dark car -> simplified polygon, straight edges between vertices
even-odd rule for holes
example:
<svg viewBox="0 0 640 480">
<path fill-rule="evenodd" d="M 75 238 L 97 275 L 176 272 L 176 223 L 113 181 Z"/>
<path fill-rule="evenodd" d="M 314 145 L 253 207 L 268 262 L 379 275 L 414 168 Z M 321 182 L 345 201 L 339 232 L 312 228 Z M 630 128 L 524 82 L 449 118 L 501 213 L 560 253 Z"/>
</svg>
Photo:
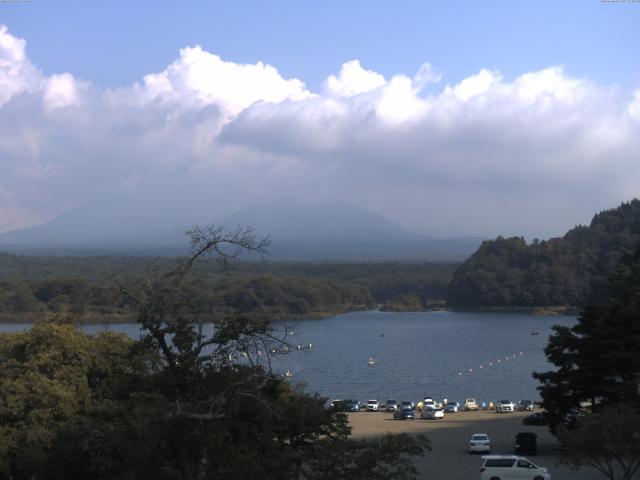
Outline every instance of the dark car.
<svg viewBox="0 0 640 480">
<path fill-rule="evenodd" d="M 333 411 L 341 412 L 354 411 L 359 411 L 359 402 L 354 400 L 348 399 L 344 400 L 340 399 L 336 399 L 331 402 L 330 407 Z M 357 405 L 357 408 L 354 409 L 354 405 Z"/>
<path fill-rule="evenodd" d="M 394 413 L 394 419 L 400 420 L 404 420 L 409 419 L 414 420 L 414 412 L 412 409 L 408 408 L 404 408 L 399 410 Z"/>
<path fill-rule="evenodd" d="M 543 412 L 537 412 L 523 418 L 522 423 L 526 425 L 544 426 L 548 425 L 548 420 L 546 414 Z"/>
<path fill-rule="evenodd" d="M 529 400 L 520 400 L 518 403 L 518 410 L 521 411 L 533 411 L 534 407 L 533 401 Z"/>
<path fill-rule="evenodd" d="M 517 455 L 537 455 L 537 435 L 532 432 L 518 432 L 515 437 L 515 444 L 514 453 Z"/>
<path fill-rule="evenodd" d="M 387 400 L 385 403 L 385 408 L 384 406 L 385 411 L 392 411 L 394 412 L 398 410 L 399 409 L 398 402 L 395 400 Z"/>
</svg>

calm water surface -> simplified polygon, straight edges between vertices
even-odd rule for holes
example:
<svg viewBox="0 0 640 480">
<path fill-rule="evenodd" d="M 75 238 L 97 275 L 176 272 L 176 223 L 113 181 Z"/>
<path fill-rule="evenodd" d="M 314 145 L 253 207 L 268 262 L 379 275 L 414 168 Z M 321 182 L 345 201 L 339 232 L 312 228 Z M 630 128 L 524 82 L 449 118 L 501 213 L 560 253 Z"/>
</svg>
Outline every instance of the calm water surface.
<svg viewBox="0 0 640 480">
<path fill-rule="evenodd" d="M 463 401 L 465 397 L 474 396 L 479 401 L 500 400 L 538 399 L 537 383 L 531 376 L 531 372 L 551 369 L 543 353 L 552 324 L 573 325 L 575 317 L 547 317 L 516 313 L 431 312 L 405 313 L 368 311 L 350 313 L 323 320 L 303 321 L 287 324 L 295 333 L 287 339 L 292 344 L 313 345 L 313 349 L 291 352 L 271 360 L 275 369 L 280 372 L 292 371 L 291 381 L 307 384 L 307 390 L 332 398 L 416 400 L 426 395 Z M 121 331 L 135 338 L 139 335 L 139 326 L 134 324 L 84 326 L 83 330 L 93 333 L 104 330 Z M 0 325 L 2 331 L 20 330 L 28 325 Z M 368 366 L 369 356 L 376 360 L 375 366 Z M 276 324 L 276 328 L 285 329 L 285 325 Z"/>
</svg>

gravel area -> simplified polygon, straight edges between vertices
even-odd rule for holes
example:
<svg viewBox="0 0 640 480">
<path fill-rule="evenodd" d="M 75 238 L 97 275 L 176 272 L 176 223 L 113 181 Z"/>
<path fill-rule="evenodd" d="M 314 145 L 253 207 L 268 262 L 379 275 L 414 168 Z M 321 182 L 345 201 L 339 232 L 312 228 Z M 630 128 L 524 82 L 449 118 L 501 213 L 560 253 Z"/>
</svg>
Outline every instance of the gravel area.
<svg viewBox="0 0 640 480">
<path fill-rule="evenodd" d="M 603 480 L 602 475 L 592 469 L 585 467 L 578 471 L 572 471 L 566 466 L 558 464 L 559 452 L 553 450 L 554 438 L 548 431 L 546 427 L 522 425 L 522 418 L 530 414 L 529 412 L 519 412 L 500 414 L 486 411 L 445 414 L 445 419 L 433 420 L 394 420 L 391 412 L 358 412 L 349 414 L 349 420 L 354 438 L 370 437 L 387 433 L 423 433 L 430 439 L 433 450 L 415 461 L 420 474 L 420 479 L 445 480 L 470 480 L 479 478 L 481 454 L 469 454 L 468 449 L 468 440 L 473 433 L 487 433 L 492 441 L 492 454 L 513 454 L 514 438 L 517 432 L 535 432 L 538 436 L 538 456 L 527 456 L 531 461 L 548 469 L 553 480 Z"/>
</svg>

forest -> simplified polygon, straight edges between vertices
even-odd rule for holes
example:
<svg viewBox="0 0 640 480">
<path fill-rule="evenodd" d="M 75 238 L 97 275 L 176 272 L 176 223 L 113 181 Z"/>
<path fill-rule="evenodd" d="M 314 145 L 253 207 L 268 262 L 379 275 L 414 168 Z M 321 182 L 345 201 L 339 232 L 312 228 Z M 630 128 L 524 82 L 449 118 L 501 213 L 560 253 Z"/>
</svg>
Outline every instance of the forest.
<svg viewBox="0 0 640 480">
<path fill-rule="evenodd" d="M 231 314 L 263 315 L 275 320 L 284 319 L 322 318 L 349 311 L 380 307 L 385 311 L 418 311 L 442 308 L 525 308 L 574 306 L 605 302 L 608 297 L 607 281 L 621 257 L 633 251 L 640 242 L 640 200 L 634 200 L 595 215 L 589 226 L 576 226 L 562 237 L 528 242 L 522 237 L 503 238 L 483 242 L 478 251 L 462 264 L 447 262 L 276 262 L 265 257 L 262 261 L 237 261 L 230 264 L 208 263 L 194 267 L 194 275 L 182 286 L 201 316 L 211 319 Z M 71 313 L 82 323 L 131 321 L 136 306 L 119 294 L 127 285 L 140 282 L 184 260 L 176 257 L 80 256 L 28 256 L 0 252 L 0 322 L 33 322 L 46 313 Z"/>
<path fill-rule="evenodd" d="M 453 263 L 356 263 L 272 262 L 237 262 L 225 266 L 211 262 L 195 269 L 193 276 L 183 287 L 201 315 L 210 319 L 231 314 L 265 315 L 272 319 L 319 318 L 349 311 L 374 308 L 379 304 L 385 305 L 387 310 L 420 310 L 443 301 L 448 283 L 457 265 Z M 81 323 L 130 321 L 136 306 L 118 293 L 126 286 L 154 276 L 156 272 L 169 268 L 182 259 L 108 256 L 92 257 L 40 257 L 0 253 L 0 320 L 7 322 L 30 322 L 47 313 L 72 313 Z"/>
<path fill-rule="evenodd" d="M 614 209 L 606 210 L 595 215 L 589 226 L 578 226 L 570 230 L 562 237 L 544 241 L 534 240 L 528 244 L 523 237 L 506 238 L 500 237 L 491 241 L 485 241 L 475 253 L 456 270 L 448 287 L 447 300 L 451 307 L 513 307 L 576 306 L 591 303 L 604 303 L 608 297 L 607 280 L 613 273 L 620 259 L 625 255 L 632 253 L 640 241 L 640 200 L 635 199 Z"/>
</svg>

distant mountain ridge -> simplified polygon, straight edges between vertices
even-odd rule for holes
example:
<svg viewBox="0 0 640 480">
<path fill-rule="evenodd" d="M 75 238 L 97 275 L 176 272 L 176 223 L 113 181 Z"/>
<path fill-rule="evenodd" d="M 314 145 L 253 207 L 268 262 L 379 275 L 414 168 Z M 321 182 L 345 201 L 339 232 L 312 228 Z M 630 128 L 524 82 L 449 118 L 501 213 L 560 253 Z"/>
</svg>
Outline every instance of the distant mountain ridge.
<svg viewBox="0 0 640 480">
<path fill-rule="evenodd" d="M 528 307 L 565 305 L 578 306 L 588 303 L 604 303 L 608 296 L 608 281 L 622 256 L 633 252 L 640 243 L 640 200 L 635 199 L 616 208 L 603 211 L 594 216 L 589 226 L 578 226 L 568 231 L 563 237 L 527 244 L 522 237 L 502 238 L 483 242 L 479 249 L 456 270 L 448 288 L 448 304 L 460 307 Z"/>
<path fill-rule="evenodd" d="M 252 226 L 257 236 L 267 236 L 271 238 L 270 258 L 281 260 L 392 260 L 463 260 L 475 250 L 482 240 L 478 238 L 437 239 L 412 232 L 375 213 L 361 207 L 339 203 L 306 203 L 292 199 L 283 199 L 252 207 L 222 219 L 215 223 L 229 228 Z M 27 229 L 0 234 L 0 249 L 20 253 L 87 255 L 103 254 L 166 255 L 185 254 L 187 242 L 184 232 L 193 225 L 211 223 L 206 221 L 199 221 L 196 214 L 177 216 L 180 220 L 165 220 L 160 209 L 115 207 L 96 209 L 83 207 L 68 211 L 47 223 Z"/>
</svg>

